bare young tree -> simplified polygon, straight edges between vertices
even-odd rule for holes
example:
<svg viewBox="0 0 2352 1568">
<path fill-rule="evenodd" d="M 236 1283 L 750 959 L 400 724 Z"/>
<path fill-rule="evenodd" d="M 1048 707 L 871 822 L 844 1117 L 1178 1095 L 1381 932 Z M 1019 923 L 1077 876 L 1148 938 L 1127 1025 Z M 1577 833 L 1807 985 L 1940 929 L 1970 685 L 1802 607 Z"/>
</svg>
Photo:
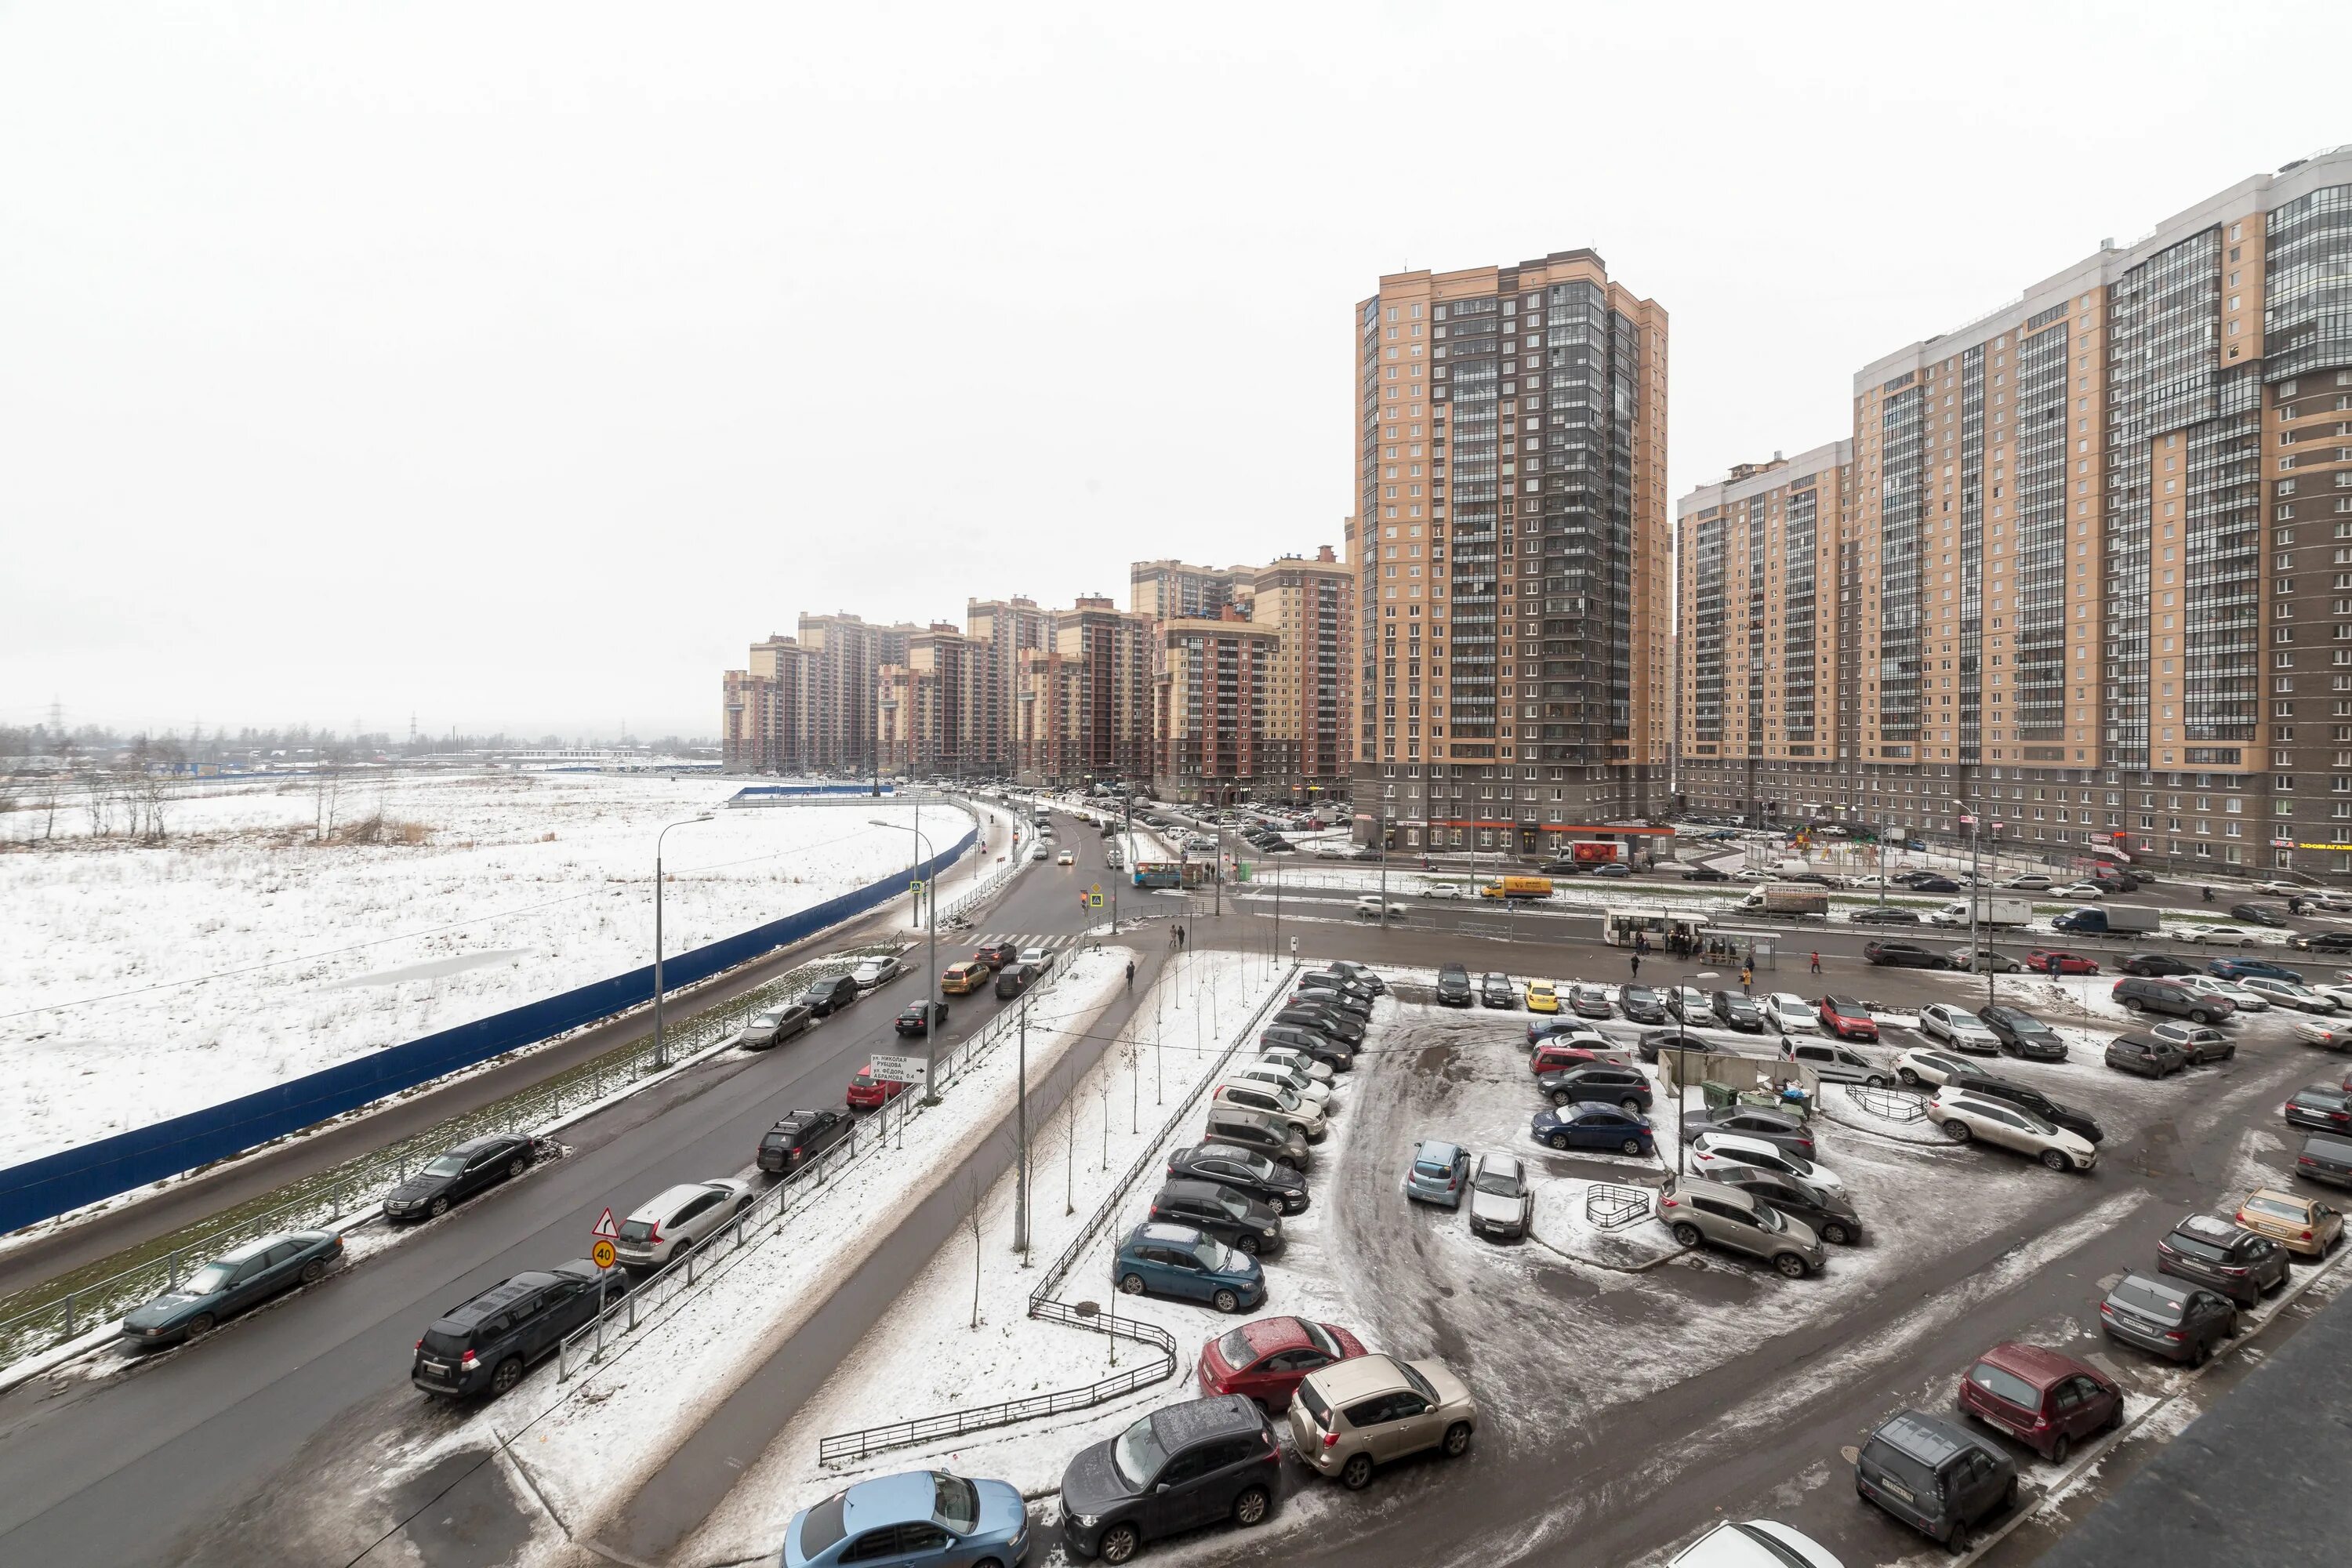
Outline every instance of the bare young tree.
<svg viewBox="0 0 2352 1568">
<path fill-rule="evenodd" d="M 967 1168 L 963 1192 L 970 1204 L 965 1223 L 974 1245 L 974 1289 L 971 1326 L 974 1331 L 979 1327 L 982 1277 L 983 1226 L 982 1205 L 983 1194 L 976 1173 Z"/>
</svg>

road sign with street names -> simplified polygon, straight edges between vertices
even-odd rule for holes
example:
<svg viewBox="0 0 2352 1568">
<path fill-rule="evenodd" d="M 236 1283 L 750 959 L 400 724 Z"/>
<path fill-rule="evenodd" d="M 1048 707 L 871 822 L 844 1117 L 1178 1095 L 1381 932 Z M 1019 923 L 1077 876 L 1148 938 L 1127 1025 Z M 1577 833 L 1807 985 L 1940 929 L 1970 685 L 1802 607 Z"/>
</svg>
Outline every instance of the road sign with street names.
<svg viewBox="0 0 2352 1568">
<path fill-rule="evenodd" d="M 911 1084 L 923 1081 L 926 1062 L 924 1058 L 876 1054 L 871 1058 L 871 1074 L 877 1080 Z"/>
</svg>

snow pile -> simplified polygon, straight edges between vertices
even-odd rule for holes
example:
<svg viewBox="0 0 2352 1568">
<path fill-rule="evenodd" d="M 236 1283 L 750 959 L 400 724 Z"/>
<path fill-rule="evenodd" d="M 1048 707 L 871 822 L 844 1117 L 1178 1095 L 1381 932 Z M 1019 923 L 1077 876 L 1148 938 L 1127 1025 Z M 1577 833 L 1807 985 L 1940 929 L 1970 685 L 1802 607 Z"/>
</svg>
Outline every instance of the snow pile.
<svg viewBox="0 0 2352 1568">
<path fill-rule="evenodd" d="M 1535 1189 L 1533 1233 L 1544 1245 L 1570 1258 L 1602 1268 L 1631 1269 L 1651 1265 L 1682 1249 L 1656 1214 L 1654 1193 L 1645 1196 L 1640 1215 L 1612 1227 L 1594 1223 L 1590 1201 L 1598 1184 L 1581 1179 L 1565 1178 L 1542 1182 Z M 1612 1204 L 1621 1194 L 1610 1194 Z"/>
<path fill-rule="evenodd" d="M 11 915 L 0 938 L 0 1063 L 18 1093 L 0 1139 L 0 1165 L 152 1122 L 639 966 L 651 957 L 653 841 L 659 827 L 709 809 L 716 816 L 670 834 L 665 848 L 664 946 L 675 954 L 844 894 L 912 864 L 915 854 L 909 826 L 912 804 L 877 800 L 851 808 L 719 810 L 738 782 L 707 775 L 394 775 L 342 787 L 337 817 L 414 826 L 369 842 L 313 838 L 325 807 L 312 784 L 238 786 L 173 802 L 163 844 L 89 839 L 0 856 L 0 895 Z M 943 846 L 969 829 L 969 816 L 934 807 L 924 826 Z M 994 863 L 987 854 L 965 858 L 965 875 Z"/>
</svg>

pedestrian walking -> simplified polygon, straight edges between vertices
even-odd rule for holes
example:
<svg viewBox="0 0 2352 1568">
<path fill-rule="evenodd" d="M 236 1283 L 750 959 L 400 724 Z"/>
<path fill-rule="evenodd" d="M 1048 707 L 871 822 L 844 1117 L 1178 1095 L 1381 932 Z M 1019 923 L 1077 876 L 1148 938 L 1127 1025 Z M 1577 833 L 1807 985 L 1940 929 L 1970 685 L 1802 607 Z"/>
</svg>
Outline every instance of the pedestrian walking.
<svg viewBox="0 0 2352 1568">
<path fill-rule="evenodd" d="M 1641 955 L 1638 951 L 1629 955 L 1632 977 L 1637 981 L 1641 963 Z"/>
<path fill-rule="evenodd" d="M 1744 992 L 1748 991 L 1752 986 L 1752 967 L 1743 965 L 1741 973 L 1741 984 Z"/>
<path fill-rule="evenodd" d="M 1177 946 L 1181 952 L 1184 947 L 1186 940 L 1185 929 L 1180 924 L 1176 928 L 1176 935 Z"/>
<path fill-rule="evenodd" d="M 1135 971 L 1135 965 L 1131 959 L 1126 963 L 1126 981 L 1128 988 L 1131 990 Z"/>
<path fill-rule="evenodd" d="M 1810 953 L 1810 973 L 1817 975 L 1822 973 L 1820 954 L 1816 951 Z"/>
</svg>

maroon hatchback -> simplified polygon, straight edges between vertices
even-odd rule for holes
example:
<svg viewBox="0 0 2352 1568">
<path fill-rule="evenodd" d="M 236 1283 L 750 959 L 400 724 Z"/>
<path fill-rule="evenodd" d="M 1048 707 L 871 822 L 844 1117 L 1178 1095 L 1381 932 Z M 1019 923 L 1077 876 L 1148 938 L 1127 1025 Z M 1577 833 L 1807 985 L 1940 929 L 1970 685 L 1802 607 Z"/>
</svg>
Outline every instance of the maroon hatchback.
<svg viewBox="0 0 2352 1568">
<path fill-rule="evenodd" d="M 1292 1317 L 1280 1317 L 1249 1321 L 1206 1343 L 1198 1356 L 1197 1381 L 1204 1394 L 1244 1395 L 1270 1413 L 1285 1411 L 1298 1384 L 1312 1371 L 1367 1353 L 1361 1342 L 1348 1329 Z"/>
<path fill-rule="evenodd" d="M 2089 1366 L 2054 1350 L 2011 1341 L 1987 1351 L 1959 1381 L 1957 1399 L 1961 1409 L 2032 1447 L 2044 1458 L 2063 1465 L 2076 1442 L 2119 1423 L 2125 1411 L 2121 1392 L 2114 1382 Z"/>
</svg>

